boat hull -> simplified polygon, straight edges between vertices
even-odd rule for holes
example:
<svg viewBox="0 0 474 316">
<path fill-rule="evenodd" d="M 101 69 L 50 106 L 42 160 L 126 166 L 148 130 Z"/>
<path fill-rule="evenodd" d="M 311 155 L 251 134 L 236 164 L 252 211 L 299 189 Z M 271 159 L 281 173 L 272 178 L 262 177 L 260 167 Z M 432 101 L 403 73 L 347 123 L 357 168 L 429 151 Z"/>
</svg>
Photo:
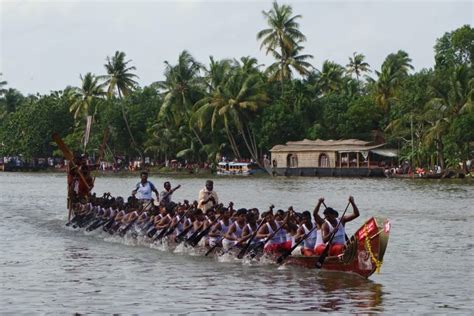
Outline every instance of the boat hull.
<svg viewBox="0 0 474 316">
<path fill-rule="evenodd" d="M 385 177 L 383 168 L 272 168 L 271 171 L 273 175 L 284 176 L 306 176 L 329 177 Z"/>
<path fill-rule="evenodd" d="M 347 244 L 343 253 L 339 256 L 327 257 L 323 264 L 322 269 L 325 270 L 347 272 L 355 273 L 363 277 L 367 278 L 380 268 L 387 247 L 390 229 L 390 223 L 387 218 L 376 217 L 368 219 L 351 238 Z M 307 268 L 315 269 L 320 256 L 291 256 L 286 259 L 286 264 L 299 266 Z M 280 254 L 275 254 L 276 258 Z"/>
</svg>

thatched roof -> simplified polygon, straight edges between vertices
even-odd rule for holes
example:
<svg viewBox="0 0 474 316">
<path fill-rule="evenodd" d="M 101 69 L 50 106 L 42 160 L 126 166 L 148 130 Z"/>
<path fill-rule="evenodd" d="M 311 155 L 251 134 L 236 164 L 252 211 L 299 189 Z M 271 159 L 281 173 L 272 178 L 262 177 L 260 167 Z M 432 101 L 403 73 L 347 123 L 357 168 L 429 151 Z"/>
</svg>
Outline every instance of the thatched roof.
<svg viewBox="0 0 474 316">
<path fill-rule="evenodd" d="M 269 151 L 274 152 L 291 152 L 314 151 L 326 151 L 349 152 L 353 152 L 366 151 L 384 146 L 386 144 L 371 145 L 371 142 L 364 141 L 355 139 L 337 140 L 320 140 L 322 139 L 312 140 L 305 139 L 301 141 L 288 142 L 284 145 L 276 145 Z"/>
</svg>

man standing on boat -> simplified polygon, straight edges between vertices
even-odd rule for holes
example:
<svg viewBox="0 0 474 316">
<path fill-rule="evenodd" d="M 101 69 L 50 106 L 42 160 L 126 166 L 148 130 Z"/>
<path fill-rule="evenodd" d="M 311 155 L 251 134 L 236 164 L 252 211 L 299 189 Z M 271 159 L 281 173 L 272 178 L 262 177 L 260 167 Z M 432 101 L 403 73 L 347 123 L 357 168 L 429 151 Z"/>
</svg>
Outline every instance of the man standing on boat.
<svg viewBox="0 0 474 316">
<path fill-rule="evenodd" d="M 202 209 L 204 212 L 216 205 L 218 204 L 218 198 L 217 194 L 213 189 L 213 181 L 211 180 L 207 180 L 204 188 L 199 192 L 199 196 L 198 200 L 199 200 L 198 208 Z"/>
<path fill-rule="evenodd" d="M 132 192 L 132 196 L 135 196 L 138 192 L 138 198 L 140 202 L 144 205 L 146 211 L 152 207 L 152 192 L 154 192 L 156 196 L 156 199 L 159 200 L 159 193 L 156 188 L 152 182 L 148 181 L 148 172 L 142 170 L 141 175 L 141 181 L 137 184 L 135 188 Z"/>
<path fill-rule="evenodd" d="M 172 194 L 173 194 L 175 190 L 179 189 L 182 186 L 180 185 L 172 189 L 169 181 L 165 181 L 167 182 L 164 182 L 164 189 L 161 193 L 161 197 L 160 204 L 166 205 L 172 202 Z"/>
</svg>

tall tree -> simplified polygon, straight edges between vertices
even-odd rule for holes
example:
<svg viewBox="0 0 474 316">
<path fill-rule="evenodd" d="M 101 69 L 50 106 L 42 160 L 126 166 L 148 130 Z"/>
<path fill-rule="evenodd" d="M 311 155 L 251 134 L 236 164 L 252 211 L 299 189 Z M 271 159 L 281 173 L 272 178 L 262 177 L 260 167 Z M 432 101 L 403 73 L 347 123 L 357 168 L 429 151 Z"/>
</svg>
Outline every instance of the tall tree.
<svg viewBox="0 0 474 316">
<path fill-rule="evenodd" d="M 307 54 L 299 55 L 300 51 L 305 47 L 300 46 L 296 46 L 289 50 L 285 51 L 285 54 L 281 55 L 276 51 L 273 51 L 273 55 L 277 61 L 268 67 L 267 71 L 269 74 L 269 78 L 273 80 L 278 80 L 282 82 L 291 79 L 293 70 L 303 76 L 308 76 L 310 73 L 313 67 L 307 60 L 312 59 L 314 56 Z"/>
<path fill-rule="evenodd" d="M 261 49 L 265 48 L 267 56 L 270 52 L 277 61 L 272 67 L 273 72 L 278 74 L 275 78 L 283 81 L 291 78 L 291 70 L 290 66 L 298 71 L 301 75 L 306 75 L 310 72 L 307 70 L 310 66 L 306 60 L 313 57 L 310 55 L 298 55 L 303 48 L 300 44 L 307 39 L 299 29 L 298 19 L 302 17 L 301 15 L 292 16 L 293 10 L 291 6 L 287 5 L 280 5 L 275 1 L 271 10 L 262 12 L 266 20 L 269 27 L 257 33 L 257 39 L 261 41 Z M 275 68 L 280 69 L 277 72 Z"/>
<path fill-rule="evenodd" d="M 437 69 L 450 68 L 457 64 L 465 64 L 469 66 L 474 66 L 474 29 L 469 25 L 465 25 L 453 31 L 445 33 L 441 38 L 437 39 L 435 47 L 435 55 L 436 67 Z"/>
<path fill-rule="evenodd" d="M 72 97 L 72 103 L 70 107 L 70 112 L 74 112 L 74 119 L 82 118 L 89 115 L 95 117 L 97 111 L 97 107 L 98 99 L 106 95 L 104 89 L 105 84 L 99 82 L 99 78 L 89 72 L 83 77 L 81 74 L 80 77 L 82 83 L 80 88 L 73 89 L 74 94 Z"/>
<path fill-rule="evenodd" d="M 370 65 L 366 62 L 364 61 L 365 57 L 363 54 L 359 54 L 355 52 L 354 52 L 352 57 L 349 57 L 349 62 L 346 66 L 346 70 L 349 75 L 351 75 L 355 74 L 356 76 L 357 81 L 359 81 L 360 76 L 364 73 L 370 72 Z"/>
<path fill-rule="evenodd" d="M 473 70 L 466 65 L 457 65 L 452 70 L 450 75 L 447 81 L 444 76 L 439 78 L 433 82 L 433 98 L 427 104 L 425 110 L 425 118 L 431 126 L 425 135 L 423 140 L 426 145 L 435 145 L 436 150 L 439 162 L 444 169 L 444 145 L 443 136 L 446 135 L 454 121 L 459 115 L 466 112 L 470 112 L 474 110 L 474 77 Z"/>
<path fill-rule="evenodd" d="M 343 83 L 344 69 L 342 66 L 332 61 L 327 60 L 323 63 L 321 71 L 317 74 L 316 79 L 316 84 L 318 89 L 324 94 L 328 94 L 332 92 L 338 91 L 341 87 Z"/>
<path fill-rule="evenodd" d="M 3 87 L 7 85 L 7 81 L 3 80 L 1 81 L 0 82 L 0 97 L 4 94 L 5 94 L 7 90 Z M 1 74 L 0 72 L 0 76 L 3 76 L 2 72 Z"/>
<path fill-rule="evenodd" d="M 124 96 L 128 96 L 129 94 L 138 84 L 134 79 L 139 77 L 131 72 L 137 69 L 133 66 L 128 66 L 131 60 L 124 61 L 126 56 L 124 52 L 116 51 L 113 57 L 107 57 L 106 59 L 107 63 L 104 65 L 106 69 L 107 75 L 105 75 L 106 83 L 108 86 L 108 95 L 110 99 L 116 92 L 120 100 Z M 142 152 L 136 142 L 129 125 L 126 109 L 123 102 L 120 102 L 121 105 L 122 115 L 133 146 L 139 154 L 142 159 L 143 157 Z"/>
<path fill-rule="evenodd" d="M 238 148 L 233 129 L 237 130 L 239 134 L 242 138 L 251 157 L 257 162 L 259 161 L 258 150 L 255 135 L 250 125 L 252 115 L 268 103 L 268 98 L 264 89 L 264 83 L 260 75 L 254 74 L 246 74 L 237 70 L 230 74 L 224 82 L 209 96 L 202 99 L 196 103 L 196 111 L 193 118 L 196 120 L 201 128 L 208 125 L 213 129 L 216 127 L 217 123 L 221 123 L 225 130 L 228 139 L 235 156 L 240 159 L 241 154 Z"/>
<path fill-rule="evenodd" d="M 204 86 L 203 81 L 199 75 L 203 66 L 192 57 L 187 51 L 183 51 L 179 56 L 177 65 L 172 65 L 166 61 L 165 80 L 154 84 L 158 89 L 162 91 L 164 98 L 160 111 L 159 118 L 173 118 L 177 127 L 183 123 L 188 124 L 194 103 L 203 97 Z M 198 141 L 203 145 L 203 143 L 197 131 L 191 125 L 191 129 Z"/>
<path fill-rule="evenodd" d="M 393 103 L 396 99 L 396 91 L 401 85 L 404 79 L 406 79 L 410 70 L 415 68 L 411 65 L 411 60 L 406 52 L 400 50 L 395 54 L 391 54 L 387 56 L 381 68 L 381 72 L 375 71 L 375 72 L 379 79 L 375 83 L 375 99 L 377 104 L 384 112 L 387 120 Z"/>
</svg>

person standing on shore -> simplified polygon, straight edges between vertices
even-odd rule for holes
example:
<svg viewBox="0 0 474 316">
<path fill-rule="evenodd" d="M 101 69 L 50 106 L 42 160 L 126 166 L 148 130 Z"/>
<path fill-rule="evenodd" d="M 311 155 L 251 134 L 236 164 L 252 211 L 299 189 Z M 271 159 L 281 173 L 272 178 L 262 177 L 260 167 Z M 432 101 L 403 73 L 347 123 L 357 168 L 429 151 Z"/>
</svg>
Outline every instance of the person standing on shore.
<svg viewBox="0 0 474 316">
<path fill-rule="evenodd" d="M 198 202 L 199 200 L 198 208 L 202 209 L 204 212 L 216 205 L 218 204 L 218 198 L 217 194 L 213 189 L 213 181 L 211 180 L 207 180 L 205 186 L 206 187 L 201 190 L 200 189 L 199 195 Z"/>
<path fill-rule="evenodd" d="M 135 196 L 138 192 L 138 198 L 139 200 L 145 208 L 144 210 L 149 210 L 152 206 L 150 202 L 152 201 L 152 192 L 154 192 L 156 196 L 157 201 L 159 201 L 159 193 L 156 188 L 152 182 L 148 181 L 148 174 L 146 171 L 142 171 L 141 174 L 141 182 L 137 183 L 135 188 L 132 192 L 132 196 Z"/>
</svg>

